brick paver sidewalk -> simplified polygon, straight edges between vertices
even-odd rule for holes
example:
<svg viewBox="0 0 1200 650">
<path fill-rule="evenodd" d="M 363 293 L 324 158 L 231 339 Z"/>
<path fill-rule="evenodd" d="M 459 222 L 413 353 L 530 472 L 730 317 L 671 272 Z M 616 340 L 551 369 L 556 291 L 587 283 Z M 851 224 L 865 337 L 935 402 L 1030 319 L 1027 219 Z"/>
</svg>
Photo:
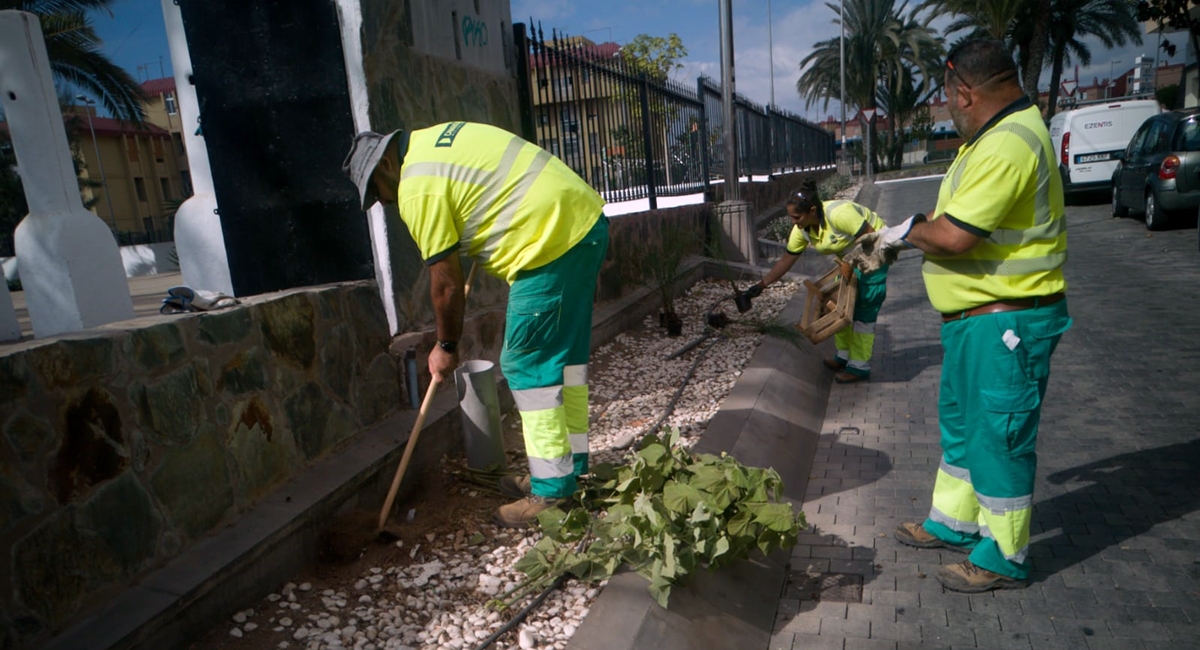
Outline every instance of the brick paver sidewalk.
<svg viewBox="0 0 1200 650">
<path fill-rule="evenodd" d="M 934 576 L 940 564 L 961 561 L 962 555 L 903 547 L 890 536 L 900 521 L 921 521 L 928 513 L 932 485 L 939 458 L 936 393 L 941 366 L 940 321 L 929 305 L 920 276 L 919 257 L 904 257 L 893 269 L 881 315 L 872 382 L 833 387 L 804 505 L 810 526 L 793 551 L 789 583 L 780 603 L 772 649 L 827 649 L 986 648 L 1122 650 L 1200 648 L 1200 388 L 1200 262 L 1193 228 L 1149 235 L 1136 220 L 1111 220 L 1106 205 L 1069 207 L 1068 295 L 1074 323 L 1055 355 L 1040 435 L 1031 555 L 1035 573 L 1028 589 L 969 595 L 944 591 Z M 884 184 L 876 209 L 889 223 L 933 205 L 937 181 Z"/>
</svg>

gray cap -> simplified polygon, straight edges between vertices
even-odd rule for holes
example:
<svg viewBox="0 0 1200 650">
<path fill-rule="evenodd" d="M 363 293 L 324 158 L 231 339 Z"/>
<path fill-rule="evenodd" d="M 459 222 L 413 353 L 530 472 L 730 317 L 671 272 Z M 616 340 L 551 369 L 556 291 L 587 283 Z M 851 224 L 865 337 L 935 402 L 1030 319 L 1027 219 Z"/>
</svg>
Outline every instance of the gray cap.
<svg viewBox="0 0 1200 650">
<path fill-rule="evenodd" d="M 391 140 L 403 130 L 397 130 L 385 135 L 369 131 L 360 133 L 356 136 L 342 167 L 343 171 L 355 185 L 358 190 L 363 210 L 366 210 L 378 201 L 378 196 L 371 179 L 377 165 L 384 155 Z"/>
</svg>

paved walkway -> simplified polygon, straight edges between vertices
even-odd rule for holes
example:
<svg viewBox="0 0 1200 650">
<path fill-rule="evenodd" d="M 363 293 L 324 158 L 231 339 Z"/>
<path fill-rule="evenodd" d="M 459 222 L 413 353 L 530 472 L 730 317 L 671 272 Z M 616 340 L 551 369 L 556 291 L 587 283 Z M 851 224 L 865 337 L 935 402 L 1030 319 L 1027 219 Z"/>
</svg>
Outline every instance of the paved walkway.
<svg viewBox="0 0 1200 650">
<path fill-rule="evenodd" d="M 1073 327 L 1063 339 L 1055 356 L 1042 419 L 1031 553 L 1035 576 L 1029 588 L 968 596 L 943 590 L 934 576 L 940 564 L 961 561 L 962 555 L 904 547 L 890 536 L 898 522 L 924 519 L 939 457 L 936 399 L 941 363 L 939 321 L 926 299 L 917 257 L 905 257 L 894 267 L 880 321 L 872 383 L 833 387 L 803 507 L 811 525 L 792 553 L 789 582 L 779 606 L 772 650 L 952 648 L 1133 650 L 1200 648 L 1200 370 L 1200 264 L 1194 228 L 1149 234 L 1136 219 L 1112 220 L 1106 205 L 1068 207 L 1070 259 L 1066 270 Z M 937 180 L 882 185 L 877 209 L 890 222 L 933 206 Z"/>
</svg>

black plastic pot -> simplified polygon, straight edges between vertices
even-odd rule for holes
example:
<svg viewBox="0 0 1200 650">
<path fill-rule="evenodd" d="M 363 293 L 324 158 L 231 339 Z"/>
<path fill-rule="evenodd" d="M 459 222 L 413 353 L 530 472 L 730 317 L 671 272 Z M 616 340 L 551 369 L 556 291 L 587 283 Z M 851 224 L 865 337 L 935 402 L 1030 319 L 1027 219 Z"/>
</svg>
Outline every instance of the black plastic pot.
<svg viewBox="0 0 1200 650">
<path fill-rule="evenodd" d="M 677 337 L 682 335 L 683 321 L 675 312 L 662 312 L 660 315 L 660 321 L 666 328 L 669 337 Z"/>
</svg>

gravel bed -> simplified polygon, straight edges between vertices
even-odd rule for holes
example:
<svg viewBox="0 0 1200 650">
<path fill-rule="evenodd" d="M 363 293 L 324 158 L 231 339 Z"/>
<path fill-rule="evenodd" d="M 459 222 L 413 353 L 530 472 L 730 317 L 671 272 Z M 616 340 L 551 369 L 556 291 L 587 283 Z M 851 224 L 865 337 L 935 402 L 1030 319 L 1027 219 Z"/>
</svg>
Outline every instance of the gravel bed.
<svg viewBox="0 0 1200 650">
<path fill-rule="evenodd" d="M 352 648 L 358 650 L 473 649 L 511 618 L 525 603 L 517 603 L 503 613 L 487 606 L 489 601 L 515 589 L 525 577 L 511 567 L 540 537 L 538 532 L 501 530 L 487 525 L 482 531 L 466 530 L 440 541 L 431 532 L 425 544 L 400 545 L 411 565 L 371 566 L 348 588 L 324 589 L 311 583 L 288 584 L 253 608 L 239 612 L 231 619 L 228 635 L 242 642 L 266 629 L 276 632 L 277 648 L 313 650 Z M 680 428 L 684 444 L 695 444 L 762 339 L 761 323 L 773 320 L 799 286 L 793 282 L 778 282 L 756 299 L 750 312 L 740 316 L 732 306 L 730 284 L 703 280 L 676 302 L 676 310 L 684 320 L 683 336 L 669 339 L 657 324 L 657 315 L 646 318 L 644 329 L 623 333 L 593 354 L 590 381 L 593 418 L 591 445 L 593 462 L 619 462 L 630 451 L 615 448 L 629 445 L 659 418 L 699 354 L 703 354 L 686 389 L 681 394 L 668 424 Z M 550 595 L 518 628 L 490 646 L 497 649 L 564 648 L 604 586 L 571 581 Z M 704 333 L 706 311 L 716 302 L 734 322 L 676 360 L 663 359 Z M 477 544 L 463 544 L 464 535 L 476 537 Z"/>
</svg>

